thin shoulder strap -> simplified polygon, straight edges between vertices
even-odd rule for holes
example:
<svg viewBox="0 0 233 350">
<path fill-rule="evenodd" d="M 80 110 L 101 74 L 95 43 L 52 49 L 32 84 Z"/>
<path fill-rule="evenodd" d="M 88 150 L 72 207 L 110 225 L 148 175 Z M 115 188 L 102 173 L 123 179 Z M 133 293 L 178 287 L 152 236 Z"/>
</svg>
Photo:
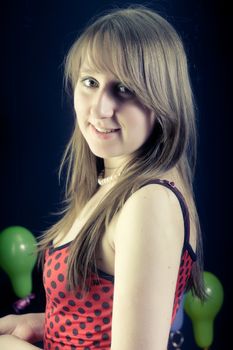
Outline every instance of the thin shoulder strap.
<svg viewBox="0 0 233 350">
<path fill-rule="evenodd" d="M 182 210 L 184 221 L 184 246 L 185 248 L 188 244 L 189 246 L 190 230 L 190 221 L 188 208 L 185 200 L 181 192 L 175 187 L 175 183 L 173 182 L 169 182 L 168 180 L 154 179 L 155 180 L 150 180 L 141 186 L 140 188 L 147 185 L 152 184 L 159 184 L 164 186 L 168 188 L 173 191 L 173 192 L 177 197 L 179 201 Z"/>
</svg>

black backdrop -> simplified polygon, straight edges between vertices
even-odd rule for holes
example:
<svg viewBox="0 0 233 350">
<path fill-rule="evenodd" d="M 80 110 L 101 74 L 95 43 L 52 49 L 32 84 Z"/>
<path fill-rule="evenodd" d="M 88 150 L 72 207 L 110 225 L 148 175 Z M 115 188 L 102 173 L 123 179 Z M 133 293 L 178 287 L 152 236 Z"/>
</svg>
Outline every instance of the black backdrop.
<svg viewBox="0 0 233 350">
<path fill-rule="evenodd" d="M 69 0 L 14 1 L 2 3 L 0 11 L 1 17 L 1 77 L 0 89 L 1 93 L 0 126 L 0 207 L 1 211 L 0 230 L 13 225 L 25 226 L 37 236 L 57 219 L 50 214 L 57 210 L 62 188 L 58 182 L 57 171 L 64 147 L 71 132 L 73 118 L 69 101 L 64 94 L 62 83 L 63 75 L 62 64 L 64 56 L 79 31 L 90 17 L 114 5 L 123 6 L 125 1 L 92 1 L 88 2 Z M 230 147 L 231 117 L 230 74 L 232 69 L 230 59 L 230 26 L 231 12 L 226 3 L 217 1 L 183 0 L 133 2 L 148 4 L 170 20 L 182 36 L 187 50 L 192 81 L 198 107 L 199 153 L 195 183 L 196 198 L 204 236 L 205 270 L 214 273 L 222 282 L 225 294 L 224 304 L 215 321 L 213 350 L 223 349 L 223 343 L 230 345 L 228 329 L 231 297 L 230 292 L 230 250 L 232 242 L 231 233 L 230 193 L 232 177 L 230 167 L 232 158 Z M 12 312 L 12 303 L 17 299 L 12 290 L 7 276 L 0 270 L 0 317 Z M 42 311 L 45 303 L 40 271 L 33 269 L 33 290 L 38 298 L 24 312 Z M 197 349 L 193 339 L 190 319 L 185 317 L 183 328 L 185 342 L 182 348 L 186 350 Z"/>
</svg>

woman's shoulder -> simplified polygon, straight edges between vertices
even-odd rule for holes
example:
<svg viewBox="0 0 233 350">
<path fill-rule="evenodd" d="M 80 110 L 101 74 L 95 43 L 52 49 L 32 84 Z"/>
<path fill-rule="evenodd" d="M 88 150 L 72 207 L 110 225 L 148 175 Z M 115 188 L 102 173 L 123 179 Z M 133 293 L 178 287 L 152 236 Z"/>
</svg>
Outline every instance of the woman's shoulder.
<svg viewBox="0 0 233 350">
<path fill-rule="evenodd" d="M 153 210 L 153 208 L 160 211 L 165 210 L 174 209 L 174 205 L 179 207 L 179 202 L 177 201 L 177 197 L 172 189 L 171 191 L 171 186 L 174 186 L 172 182 L 168 180 L 154 179 L 156 180 L 151 180 L 147 182 L 140 186 L 140 188 L 135 191 L 127 200 L 122 208 L 122 212 L 130 210 L 139 210 L 143 212 L 149 207 Z"/>
<path fill-rule="evenodd" d="M 187 192 L 181 178 L 175 169 L 171 170 L 158 177 L 149 179 L 144 182 L 128 199 L 125 203 L 122 209 L 122 212 L 134 207 L 134 210 L 138 209 L 143 210 L 145 209 L 145 204 L 148 204 L 156 207 L 162 209 L 163 204 L 163 209 L 167 210 L 171 209 L 172 210 L 180 209 L 181 202 L 183 202 L 188 210 L 188 206 L 189 198 Z"/>
<path fill-rule="evenodd" d="M 137 226 L 141 225 L 147 227 L 149 231 L 153 232 L 161 230 L 165 230 L 173 232 L 173 237 L 179 237 L 179 242 L 184 242 L 184 238 L 191 243 L 191 244 L 195 252 L 196 242 L 196 229 L 195 222 L 193 218 L 192 207 L 192 199 L 186 189 L 181 179 L 176 172 L 171 172 L 157 178 L 147 180 L 142 186 L 129 197 L 118 214 L 115 223 L 116 231 L 113 238 L 121 237 L 121 232 L 127 228 L 130 228 L 132 225 Z"/>
<path fill-rule="evenodd" d="M 183 216 L 180 204 L 175 193 L 165 186 L 161 186 L 159 182 L 157 183 L 149 183 L 141 187 L 128 198 L 118 215 L 116 227 L 116 237 L 122 235 L 122 231 L 140 230 L 146 231 L 145 235 L 149 235 L 156 231 L 165 230 L 170 231 L 175 228 L 178 232 L 183 232 Z M 183 236 L 182 234 L 181 241 Z"/>
</svg>

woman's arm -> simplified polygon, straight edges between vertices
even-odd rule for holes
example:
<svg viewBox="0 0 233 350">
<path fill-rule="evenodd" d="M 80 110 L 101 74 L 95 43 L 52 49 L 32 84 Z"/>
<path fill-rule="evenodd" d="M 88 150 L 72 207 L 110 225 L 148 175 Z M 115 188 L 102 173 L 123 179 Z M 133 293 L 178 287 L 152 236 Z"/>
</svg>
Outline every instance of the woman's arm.
<svg viewBox="0 0 233 350">
<path fill-rule="evenodd" d="M 111 350 L 152 350 L 167 350 L 168 341 L 171 324 L 173 305 L 184 236 L 184 225 L 182 213 L 179 202 L 174 193 L 165 187 L 153 184 L 144 187 L 137 191 L 128 199 L 119 215 L 114 239 L 115 249 L 115 269 L 113 315 L 112 324 L 112 341 Z"/>
<path fill-rule="evenodd" d="M 36 350 L 41 349 L 23 340 L 11 335 L 1 335 L 0 338 L 0 349 L 3 350 L 14 350 L 12 349 L 19 350 Z"/>
<path fill-rule="evenodd" d="M 33 343 L 43 340 L 44 328 L 44 317 L 45 319 L 44 313 L 30 313 L 22 315 L 8 315 L 4 317 L 0 318 L 0 335 L 12 335 L 17 337 L 28 342 Z"/>
</svg>

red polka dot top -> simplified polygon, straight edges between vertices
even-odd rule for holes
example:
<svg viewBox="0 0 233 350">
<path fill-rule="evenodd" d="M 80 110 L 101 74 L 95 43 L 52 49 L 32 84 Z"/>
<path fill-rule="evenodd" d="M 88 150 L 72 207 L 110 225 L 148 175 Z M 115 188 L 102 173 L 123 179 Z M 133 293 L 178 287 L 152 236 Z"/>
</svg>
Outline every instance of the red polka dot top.
<svg viewBox="0 0 233 350">
<path fill-rule="evenodd" d="M 99 280 L 93 272 L 91 276 L 91 287 L 85 298 L 79 289 L 74 292 L 67 291 L 66 286 L 66 274 L 70 243 L 55 248 L 51 248 L 46 252 L 43 278 L 46 295 L 45 328 L 44 329 L 44 349 L 61 350 L 90 350 L 95 349 L 110 350 L 111 344 L 111 324 L 113 303 L 114 283 L 114 276 L 108 274 L 98 269 Z M 188 208 L 182 195 L 172 182 L 156 179 L 146 184 L 158 183 L 171 189 L 177 197 L 180 203 L 184 219 L 184 230 L 185 234 L 184 241 L 176 287 L 171 324 L 173 323 L 177 312 L 188 280 L 190 276 L 192 265 L 196 259 L 196 255 L 189 243 L 190 227 Z"/>
</svg>

